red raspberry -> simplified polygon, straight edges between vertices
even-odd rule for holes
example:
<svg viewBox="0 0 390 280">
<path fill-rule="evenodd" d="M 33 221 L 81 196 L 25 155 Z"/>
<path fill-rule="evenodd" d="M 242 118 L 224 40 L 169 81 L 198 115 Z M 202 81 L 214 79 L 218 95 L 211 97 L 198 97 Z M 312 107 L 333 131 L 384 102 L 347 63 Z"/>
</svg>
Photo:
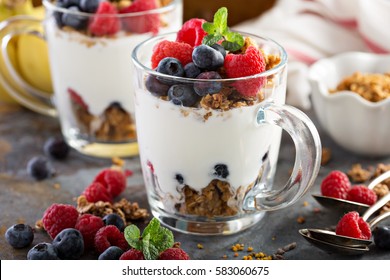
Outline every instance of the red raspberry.
<svg viewBox="0 0 390 280">
<path fill-rule="evenodd" d="M 73 102 L 77 104 L 82 108 L 86 110 L 88 110 L 88 106 L 82 98 L 77 92 L 70 88 L 68 88 L 68 92 L 70 96 L 70 98 Z"/>
<path fill-rule="evenodd" d="M 120 28 L 120 22 L 118 17 L 116 16 L 118 13 L 115 7 L 110 2 L 106 1 L 100 2 L 97 10 L 89 25 L 89 30 L 93 35 L 97 36 L 112 35 L 118 32 Z"/>
<path fill-rule="evenodd" d="M 120 248 L 125 252 L 128 248 L 128 244 L 123 234 L 119 230 L 116 226 L 112 225 L 108 225 L 99 229 L 96 233 L 94 243 L 95 241 L 95 247 L 96 251 L 100 254 L 104 252 L 108 247 L 112 246 L 116 246 Z"/>
<path fill-rule="evenodd" d="M 54 239 L 57 235 L 60 232 L 64 229 L 69 228 L 74 228 L 78 218 L 79 214 L 77 210 L 73 205 L 59 204 L 55 203 L 48 207 L 45 211 L 43 215 L 42 222 L 44 228 L 50 236 Z"/>
<path fill-rule="evenodd" d="M 144 15 L 136 16 L 123 17 L 122 21 L 124 29 L 130 32 L 135 33 L 144 33 L 151 32 L 157 35 L 160 25 L 160 21 L 159 14 L 155 13 L 149 13 Z M 121 14 L 140 12 L 152 10 L 158 8 L 155 0 L 135 0 L 130 6 L 126 7 L 119 11 L 120 15 Z"/>
<path fill-rule="evenodd" d="M 96 234 L 98 230 L 104 226 L 104 222 L 103 221 L 100 217 L 90 214 L 84 214 L 80 216 L 79 217 L 75 225 L 75 228 L 80 231 L 83 237 L 84 242 L 84 246 L 85 250 L 94 248 L 94 239 Z"/>
<path fill-rule="evenodd" d="M 206 23 L 206 20 L 197 18 L 193 18 L 185 22 L 180 30 L 178 31 L 176 41 L 179 42 L 186 43 L 194 47 L 202 44 L 202 42 L 203 38 L 208 34 L 203 30 L 202 26 L 205 21 Z"/>
<path fill-rule="evenodd" d="M 142 252 L 133 248 L 123 253 L 119 259 L 120 260 L 144 260 L 144 256 Z"/>
<path fill-rule="evenodd" d="M 360 217 L 358 212 L 354 211 L 353 211 L 346 214 L 341 218 L 336 227 L 336 234 L 350 237 L 354 238 L 367 239 L 367 240 L 371 238 L 371 231 L 369 225 Z"/>
<path fill-rule="evenodd" d="M 352 201 L 369 205 L 373 205 L 377 200 L 377 196 L 375 192 L 372 190 L 363 185 L 355 185 L 348 191 L 346 199 Z"/>
<path fill-rule="evenodd" d="M 126 183 L 127 183 L 125 174 L 121 171 L 108 168 L 103 170 L 95 177 L 94 182 L 98 182 L 102 184 L 107 190 L 110 196 L 114 198 L 120 194 L 124 191 L 126 187 Z"/>
<path fill-rule="evenodd" d="M 331 172 L 324 178 L 324 179 L 321 184 L 321 195 L 335 198 L 346 199 L 347 195 L 347 193 L 351 187 L 351 184 L 347 175 L 341 171 L 335 170 Z"/>
<path fill-rule="evenodd" d="M 193 47 L 187 43 L 175 42 L 165 40 L 155 45 L 151 59 L 152 63 L 152 69 L 156 68 L 161 60 L 166 57 L 173 57 L 179 60 L 183 66 L 192 61 L 192 55 Z"/>
<path fill-rule="evenodd" d="M 94 202 L 101 201 L 108 202 L 112 202 L 112 197 L 107 188 L 102 184 L 98 182 L 94 182 L 86 188 L 83 193 L 85 196 L 88 202 Z"/>
<path fill-rule="evenodd" d="M 234 78 L 250 76 L 261 73 L 265 71 L 266 65 L 264 57 L 260 50 L 254 46 L 249 46 L 246 50 L 244 54 L 236 54 L 230 53 L 226 55 L 224 63 L 224 67 L 226 70 L 226 74 L 228 78 Z M 235 82 L 234 86 L 235 86 L 239 93 L 245 97 L 254 97 L 260 90 L 266 81 L 264 77 L 255 78 L 248 80 Z"/>
<path fill-rule="evenodd" d="M 162 252 L 159 257 L 159 260 L 189 260 L 190 258 L 186 252 L 180 248 L 176 247 L 172 248 L 169 248 Z"/>
</svg>

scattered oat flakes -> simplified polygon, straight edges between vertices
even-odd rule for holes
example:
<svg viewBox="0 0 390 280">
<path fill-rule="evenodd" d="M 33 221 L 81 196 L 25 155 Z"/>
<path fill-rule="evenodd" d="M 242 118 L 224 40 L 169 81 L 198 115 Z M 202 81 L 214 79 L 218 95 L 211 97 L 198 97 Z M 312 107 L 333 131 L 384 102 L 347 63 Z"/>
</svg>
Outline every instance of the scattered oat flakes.
<svg viewBox="0 0 390 280">
<path fill-rule="evenodd" d="M 234 257 L 238 257 L 240 255 L 237 253 L 238 252 L 234 253 Z"/>
<path fill-rule="evenodd" d="M 323 147 L 322 150 L 321 165 L 324 166 L 331 160 L 331 150 L 329 148 Z"/>
<path fill-rule="evenodd" d="M 305 222 L 305 218 L 303 216 L 299 216 L 297 219 L 297 221 L 299 224 L 303 224 Z"/>
<path fill-rule="evenodd" d="M 122 167 L 124 166 L 125 162 L 124 160 L 118 157 L 113 157 L 112 159 L 112 163 L 115 165 Z"/>
<path fill-rule="evenodd" d="M 309 206 L 309 202 L 305 201 L 303 203 L 304 208 L 305 207 Z"/>
<path fill-rule="evenodd" d="M 53 188 L 58 190 L 59 188 L 60 190 L 61 186 L 59 183 L 55 183 L 53 186 Z"/>
<path fill-rule="evenodd" d="M 35 229 L 39 230 L 43 230 L 44 228 L 43 224 L 42 219 L 40 219 L 36 221 L 35 224 Z"/>
<path fill-rule="evenodd" d="M 202 244 L 198 243 L 197 246 L 198 249 L 203 249 L 204 247 Z"/>
</svg>

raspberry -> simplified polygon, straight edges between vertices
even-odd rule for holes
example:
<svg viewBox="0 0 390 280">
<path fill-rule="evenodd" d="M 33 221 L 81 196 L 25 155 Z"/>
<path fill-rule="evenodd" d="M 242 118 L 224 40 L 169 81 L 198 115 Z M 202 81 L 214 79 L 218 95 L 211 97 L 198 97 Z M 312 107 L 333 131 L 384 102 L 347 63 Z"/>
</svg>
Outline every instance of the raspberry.
<svg viewBox="0 0 390 280">
<path fill-rule="evenodd" d="M 112 202 L 112 197 L 109 192 L 105 186 L 98 182 L 94 182 L 86 188 L 83 193 L 85 196 L 88 202 L 95 202 L 99 201 L 108 202 Z"/>
<path fill-rule="evenodd" d="M 158 13 L 150 13 L 145 15 L 135 16 L 131 16 L 122 18 L 123 28 L 126 30 L 133 33 L 143 33 L 152 32 L 153 34 L 157 34 L 160 26 L 160 19 Z M 124 8 L 119 11 L 120 14 L 140 12 L 151 10 L 158 8 L 155 0 L 136 0 L 129 6 Z"/>
<path fill-rule="evenodd" d="M 179 42 L 186 43 L 194 47 L 202 44 L 202 42 L 203 38 L 208 34 L 203 30 L 202 26 L 205 21 L 206 23 L 206 20 L 197 18 L 193 18 L 185 22 L 180 30 L 178 31 L 176 41 Z"/>
<path fill-rule="evenodd" d="M 90 214 L 86 214 L 79 216 L 79 217 L 76 223 L 75 228 L 80 231 L 83 237 L 85 250 L 92 249 L 94 246 L 94 239 L 96 234 L 98 230 L 104 226 L 104 222 L 103 221 L 100 217 Z"/>
<path fill-rule="evenodd" d="M 321 184 L 321 195 L 335 198 L 346 199 L 347 195 L 347 193 L 351 187 L 351 184 L 347 175 L 341 171 L 335 170 L 331 172 L 324 178 L 324 179 Z"/>
<path fill-rule="evenodd" d="M 128 248 L 128 244 L 123 234 L 119 230 L 116 226 L 112 225 L 108 225 L 99 229 L 96 233 L 94 243 L 95 241 L 95 247 L 96 251 L 100 254 L 104 252 L 105 250 L 111 246 L 116 246 L 120 248 L 125 252 Z"/>
<path fill-rule="evenodd" d="M 50 236 L 54 239 L 58 233 L 67 228 L 74 228 L 78 218 L 79 214 L 77 210 L 74 206 L 70 205 L 62 204 L 57 204 L 55 203 L 48 207 L 45 211 L 43 215 L 42 222 L 44 228 Z"/>
<path fill-rule="evenodd" d="M 106 1 L 102 1 L 99 5 L 95 15 L 92 19 L 89 26 L 89 30 L 93 35 L 97 36 L 112 35 L 119 31 L 120 27 L 120 21 L 116 16 L 118 12 L 114 6 L 110 2 Z"/>
<path fill-rule="evenodd" d="M 88 110 L 88 106 L 79 94 L 74 90 L 70 88 L 68 88 L 68 92 L 71 100 L 72 101 L 76 104 L 82 108 L 86 110 Z"/>
<path fill-rule="evenodd" d="M 133 248 L 132 248 L 121 255 L 120 260 L 144 260 L 144 256 L 142 252 Z"/>
<path fill-rule="evenodd" d="M 169 248 L 162 252 L 159 257 L 159 260 L 188 260 L 190 259 L 188 255 L 185 251 L 180 248 L 176 247 L 172 248 Z"/>
<path fill-rule="evenodd" d="M 373 205 L 377 200 L 377 196 L 375 192 L 372 190 L 363 185 L 355 185 L 348 191 L 346 199 L 352 201 L 369 205 Z"/>
<path fill-rule="evenodd" d="M 226 55 L 224 65 L 226 72 L 228 78 L 234 78 L 250 76 L 264 72 L 266 65 L 263 54 L 261 53 L 259 49 L 254 46 L 249 46 L 244 54 L 234 54 L 230 53 Z M 245 97 L 254 97 L 259 91 L 266 81 L 264 77 L 248 80 L 235 82 L 234 87 Z"/>
<path fill-rule="evenodd" d="M 371 238 L 371 231 L 369 225 L 360 217 L 358 212 L 354 211 L 353 211 L 346 214 L 341 218 L 336 227 L 336 234 L 350 237 L 354 238 L 367 239 L 367 240 Z"/>
<path fill-rule="evenodd" d="M 109 195 L 114 198 L 120 194 L 125 190 L 126 186 L 126 177 L 124 173 L 122 171 L 110 169 L 109 168 L 103 170 L 95 177 L 94 182 L 98 182 L 102 184 L 107 190 Z"/>
<path fill-rule="evenodd" d="M 175 42 L 165 40 L 155 45 L 151 59 L 152 63 L 152 69 L 156 68 L 161 60 L 166 57 L 172 57 L 178 59 L 181 63 L 183 67 L 188 63 L 192 61 L 192 55 L 193 47 L 187 43 Z"/>
</svg>

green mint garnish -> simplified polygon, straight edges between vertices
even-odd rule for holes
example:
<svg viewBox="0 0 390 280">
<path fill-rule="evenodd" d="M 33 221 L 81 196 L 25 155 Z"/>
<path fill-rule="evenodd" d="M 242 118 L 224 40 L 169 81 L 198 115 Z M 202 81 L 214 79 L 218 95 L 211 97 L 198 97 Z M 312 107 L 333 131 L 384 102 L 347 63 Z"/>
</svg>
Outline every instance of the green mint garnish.
<svg viewBox="0 0 390 280">
<path fill-rule="evenodd" d="M 174 242 L 174 237 L 172 232 L 168 229 L 161 226 L 159 221 L 155 218 L 153 218 L 144 230 L 142 236 L 138 227 L 134 225 L 130 225 L 125 228 L 124 232 L 125 238 L 130 246 L 138 250 L 142 251 L 146 260 L 156 260 L 160 253 L 173 246 Z"/>
<path fill-rule="evenodd" d="M 242 35 L 236 32 L 229 31 L 227 24 L 228 11 L 226 7 L 222 7 L 216 12 L 214 16 L 213 23 L 207 22 L 203 23 L 202 28 L 208 35 L 204 37 L 202 43 L 210 46 L 222 40 L 221 44 L 226 50 L 234 52 L 240 49 L 244 44 L 244 39 Z"/>
</svg>

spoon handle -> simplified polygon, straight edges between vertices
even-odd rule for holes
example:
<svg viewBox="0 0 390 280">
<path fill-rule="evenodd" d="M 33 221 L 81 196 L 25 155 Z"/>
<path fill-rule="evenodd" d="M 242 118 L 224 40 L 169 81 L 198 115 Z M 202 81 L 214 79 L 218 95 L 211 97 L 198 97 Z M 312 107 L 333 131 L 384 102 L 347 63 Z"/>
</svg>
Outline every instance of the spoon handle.
<svg viewBox="0 0 390 280">
<path fill-rule="evenodd" d="M 367 221 L 369 217 L 373 214 L 378 210 L 384 206 L 389 200 L 390 202 L 390 192 L 387 194 L 378 201 L 373 205 L 369 208 L 367 210 L 363 215 L 362 218 L 364 221 Z"/>
<path fill-rule="evenodd" d="M 388 171 L 384 173 L 374 179 L 367 187 L 367 188 L 372 189 L 374 189 L 375 186 L 385 180 L 390 178 L 390 171 Z"/>
<path fill-rule="evenodd" d="M 389 217 L 390 215 L 390 211 L 386 212 L 376 217 L 369 222 L 369 224 L 372 231 L 373 229 L 376 225 L 377 224 L 383 220 Z"/>
</svg>

